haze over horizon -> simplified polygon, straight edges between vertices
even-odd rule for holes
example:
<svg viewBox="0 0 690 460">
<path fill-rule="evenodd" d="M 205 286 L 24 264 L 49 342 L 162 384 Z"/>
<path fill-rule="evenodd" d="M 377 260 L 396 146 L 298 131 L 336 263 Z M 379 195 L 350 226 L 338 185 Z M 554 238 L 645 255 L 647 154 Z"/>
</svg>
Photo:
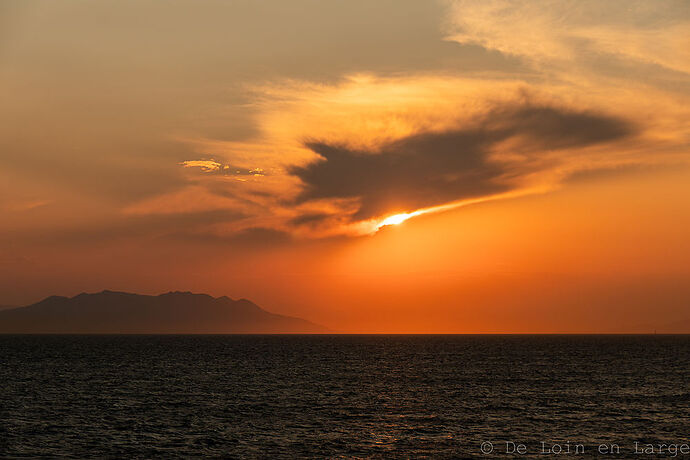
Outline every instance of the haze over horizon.
<svg viewBox="0 0 690 460">
<path fill-rule="evenodd" d="M 570 333 L 649 332 L 673 324 L 690 334 L 690 3 L 680 0 L 553 1 L 546 4 L 499 0 L 279 2 L 169 1 L 163 9 L 157 1 L 73 1 L 11 0 L 0 3 L 0 297 L 0 305 L 29 305 L 51 295 L 70 296 L 107 289 L 153 295 L 173 290 L 249 299 L 276 314 L 305 318 L 338 331 L 360 333 Z"/>
</svg>

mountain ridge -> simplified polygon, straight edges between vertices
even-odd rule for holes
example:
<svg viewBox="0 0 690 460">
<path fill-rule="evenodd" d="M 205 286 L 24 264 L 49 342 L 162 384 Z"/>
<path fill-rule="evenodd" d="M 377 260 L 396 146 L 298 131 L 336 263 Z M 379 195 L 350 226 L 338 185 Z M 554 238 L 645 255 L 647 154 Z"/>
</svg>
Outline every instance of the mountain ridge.
<svg viewBox="0 0 690 460">
<path fill-rule="evenodd" d="M 330 332 L 327 328 L 303 319 L 268 312 L 249 300 L 243 298 L 234 300 L 226 296 L 214 297 L 207 294 L 184 291 L 172 291 L 156 295 L 145 295 L 119 291 L 104 290 L 96 293 L 81 293 L 71 297 L 52 295 L 30 305 L 0 311 L 0 333 L 58 333 L 129 334 L 235 334 L 258 333 L 283 334 L 298 333 L 325 333 Z"/>
</svg>

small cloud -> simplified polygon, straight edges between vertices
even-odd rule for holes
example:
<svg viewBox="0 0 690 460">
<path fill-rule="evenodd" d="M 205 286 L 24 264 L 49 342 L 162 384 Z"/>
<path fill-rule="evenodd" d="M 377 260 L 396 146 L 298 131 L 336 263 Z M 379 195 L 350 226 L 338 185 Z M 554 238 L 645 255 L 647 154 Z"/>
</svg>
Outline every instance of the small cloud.
<svg viewBox="0 0 690 460">
<path fill-rule="evenodd" d="M 230 164 L 224 164 L 212 159 L 210 160 L 186 160 L 180 163 L 179 164 L 185 168 L 200 168 L 203 173 L 212 173 L 229 176 L 264 176 L 268 173 L 261 167 L 247 168 L 238 167 Z"/>
</svg>

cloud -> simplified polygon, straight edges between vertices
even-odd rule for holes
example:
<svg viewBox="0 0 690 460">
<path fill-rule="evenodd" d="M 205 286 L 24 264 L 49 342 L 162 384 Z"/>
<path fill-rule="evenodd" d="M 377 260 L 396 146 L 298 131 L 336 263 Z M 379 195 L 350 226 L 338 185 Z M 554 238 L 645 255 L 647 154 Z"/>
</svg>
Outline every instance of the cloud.
<svg viewBox="0 0 690 460">
<path fill-rule="evenodd" d="M 335 82 L 278 79 L 261 81 L 246 87 L 246 98 L 253 100 L 248 113 L 257 135 L 237 141 L 189 136 L 177 138 L 187 144 L 187 162 L 213 162 L 210 168 L 177 166 L 193 187 L 183 200 L 172 192 L 155 204 L 150 197 L 136 204 L 150 209 L 190 210 L 232 208 L 248 216 L 244 220 L 209 231 L 224 236 L 250 228 L 268 228 L 306 238 L 372 233 L 386 217 L 400 213 L 424 214 L 480 201 L 548 191 L 568 183 L 567 178 L 579 172 L 683 163 L 688 151 L 687 122 L 689 111 L 686 96 L 671 85 L 650 85 L 638 80 L 641 63 L 629 59 L 616 71 L 633 75 L 629 81 L 595 74 L 595 67 L 608 67 L 610 61 L 622 62 L 626 56 L 598 54 L 581 66 L 584 58 L 559 50 L 542 54 L 533 62 L 521 55 L 523 62 L 531 62 L 531 73 L 445 74 L 411 73 L 392 76 L 373 73 L 350 74 Z M 644 63 L 654 75 L 655 64 Z M 535 30 L 534 34 L 548 34 L 549 30 Z"/>
<path fill-rule="evenodd" d="M 527 57 L 540 64 L 556 65 L 577 62 L 598 61 L 599 56 L 645 64 L 651 63 L 667 70 L 690 73 L 690 35 L 686 32 L 690 26 L 690 6 L 686 0 L 663 0 L 652 2 L 641 0 L 551 0 L 535 3 L 512 0 L 457 0 L 450 3 L 451 11 L 448 39 L 464 44 L 476 44 L 510 55 Z M 601 72 L 611 63 L 603 65 L 592 71 Z M 637 78 L 629 73 L 625 78 Z"/>
<path fill-rule="evenodd" d="M 547 151 L 575 149 L 622 139 L 633 135 L 638 131 L 633 124 L 623 119 L 596 113 L 549 106 L 527 105 L 494 108 L 472 125 L 436 132 L 422 132 L 383 144 L 377 150 L 359 150 L 327 142 L 311 141 L 306 145 L 320 158 L 306 165 L 292 167 L 289 171 L 300 179 L 305 187 L 297 201 L 331 198 L 357 198 L 360 203 L 359 210 L 351 217 L 360 220 L 441 205 L 451 202 L 503 193 L 519 188 L 526 176 L 545 166 L 536 160 Z M 499 156 L 507 143 L 514 155 L 506 159 Z"/>
<path fill-rule="evenodd" d="M 259 137 L 239 142 L 204 139 L 191 140 L 195 150 L 223 166 L 216 170 L 188 175 L 192 181 L 212 194 L 245 202 L 239 209 L 250 217 L 228 231 L 256 227 L 277 229 L 299 237 L 317 237 L 371 233 L 383 219 L 395 213 L 412 212 L 416 215 L 469 203 L 551 190 L 577 171 L 679 162 L 678 155 L 683 153 L 687 109 L 677 97 L 656 89 L 633 86 L 579 85 L 561 81 L 549 82 L 521 81 L 509 78 L 471 78 L 448 75 L 405 75 L 390 77 L 357 73 L 333 85 L 293 80 L 263 83 L 253 89 L 257 97 L 253 113 Z M 265 175 L 252 175 L 253 168 L 263 168 Z"/>
<path fill-rule="evenodd" d="M 205 173 L 213 173 L 232 176 L 234 175 L 241 176 L 264 176 L 268 173 L 264 169 L 259 167 L 249 168 L 243 168 L 235 165 L 219 163 L 219 162 L 212 159 L 210 160 L 185 160 L 179 164 L 185 168 L 198 168 Z"/>
<path fill-rule="evenodd" d="M 180 163 L 183 167 L 188 168 L 198 167 L 204 172 L 210 172 L 219 171 L 223 164 L 217 162 L 213 160 L 187 160 Z"/>
</svg>

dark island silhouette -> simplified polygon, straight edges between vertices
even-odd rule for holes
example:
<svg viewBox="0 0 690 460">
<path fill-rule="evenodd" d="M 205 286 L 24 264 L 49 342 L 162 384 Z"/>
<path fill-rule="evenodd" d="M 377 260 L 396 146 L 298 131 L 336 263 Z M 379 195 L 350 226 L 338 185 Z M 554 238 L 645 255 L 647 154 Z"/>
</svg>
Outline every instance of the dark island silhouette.
<svg viewBox="0 0 690 460">
<path fill-rule="evenodd" d="M 77 333 L 90 334 L 284 334 L 329 333 L 326 328 L 303 319 L 270 313 L 247 299 L 233 300 L 225 296 L 215 298 L 209 295 L 186 292 L 171 292 L 155 296 L 105 290 L 99 293 L 83 293 L 73 297 L 52 296 L 32 305 L 0 311 L 0 333 L 32 333 L 55 334 Z"/>
</svg>

